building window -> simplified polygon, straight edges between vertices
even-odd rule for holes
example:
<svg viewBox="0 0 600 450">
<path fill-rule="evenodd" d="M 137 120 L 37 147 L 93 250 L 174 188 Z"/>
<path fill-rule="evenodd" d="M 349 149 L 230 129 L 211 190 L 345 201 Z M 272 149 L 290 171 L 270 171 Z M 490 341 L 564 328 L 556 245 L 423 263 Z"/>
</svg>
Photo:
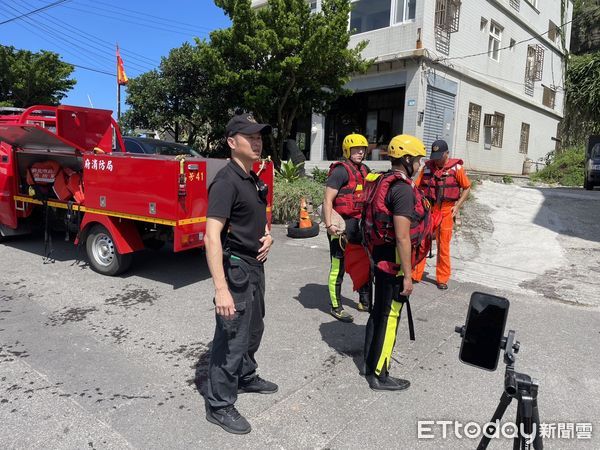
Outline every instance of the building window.
<svg viewBox="0 0 600 450">
<path fill-rule="evenodd" d="M 510 51 L 514 51 L 514 46 L 515 48 L 516 43 L 515 39 L 510 38 L 512 39 L 510 39 L 510 43 L 509 45 Z"/>
<path fill-rule="evenodd" d="M 416 7 L 416 0 L 395 0 L 395 5 L 396 9 L 395 16 L 395 23 L 399 23 L 415 19 Z"/>
<path fill-rule="evenodd" d="M 467 132 L 466 141 L 479 142 L 480 127 L 481 111 L 481 106 L 473 103 L 469 103 L 468 121 L 467 128 Z"/>
<path fill-rule="evenodd" d="M 318 7 L 317 0 L 312 0 L 308 3 L 310 4 L 310 8 L 311 12 L 316 12 Z"/>
<path fill-rule="evenodd" d="M 510 0 L 509 2 L 511 7 L 518 11 L 520 10 L 520 0 Z"/>
<path fill-rule="evenodd" d="M 528 143 L 529 139 L 530 125 L 526 123 L 522 123 L 521 128 L 520 141 L 519 152 L 523 154 L 527 154 L 528 152 Z"/>
<path fill-rule="evenodd" d="M 551 21 L 549 21 L 548 38 L 553 44 L 557 45 L 560 43 L 561 33 L 560 28 L 555 24 Z"/>
<path fill-rule="evenodd" d="M 488 54 L 490 58 L 496 61 L 499 61 L 499 56 L 501 44 L 501 40 L 503 28 L 496 23 L 491 20 L 490 27 L 488 49 Z"/>
<path fill-rule="evenodd" d="M 552 89 L 545 86 L 543 86 L 544 90 L 543 91 L 543 105 L 552 109 L 554 109 L 555 105 L 555 90 Z"/>
<path fill-rule="evenodd" d="M 484 127 L 491 129 L 491 145 L 497 147 L 502 148 L 503 139 L 504 123 L 505 116 L 500 113 L 496 112 L 493 114 L 485 114 L 484 119 Z"/>
<path fill-rule="evenodd" d="M 460 14 L 461 0 L 436 0 L 435 11 L 435 26 L 436 30 L 442 30 L 448 33 L 454 33 L 458 31 L 459 27 Z"/>
<path fill-rule="evenodd" d="M 391 0 L 356 0 L 351 3 L 352 9 L 350 17 L 350 28 L 352 34 L 361 33 L 390 26 L 391 8 Z"/>
</svg>

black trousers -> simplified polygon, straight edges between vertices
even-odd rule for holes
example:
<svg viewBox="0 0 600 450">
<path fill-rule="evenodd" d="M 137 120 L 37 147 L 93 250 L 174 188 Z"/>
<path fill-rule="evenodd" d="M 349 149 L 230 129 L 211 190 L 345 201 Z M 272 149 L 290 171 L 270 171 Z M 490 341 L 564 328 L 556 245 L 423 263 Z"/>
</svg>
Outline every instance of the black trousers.
<svg viewBox="0 0 600 450">
<path fill-rule="evenodd" d="M 374 302 L 366 328 L 365 345 L 364 353 L 366 374 L 387 375 L 393 350 L 395 345 L 398 325 L 403 307 L 408 297 L 398 296 L 403 289 L 403 278 L 387 274 L 375 267 L 375 291 Z"/>
<path fill-rule="evenodd" d="M 223 408 L 234 404 L 237 399 L 238 384 L 251 380 L 255 376 L 258 365 L 254 357 L 260 345 L 264 329 L 265 302 L 264 304 L 265 283 L 264 266 L 251 265 L 237 259 L 227 259 L 224 264 L 228 285 L 235 304 L 236 312 L 233 319 L 227 320 L 216 314 L 216 325 L 208 373 L 206 400 L 211 408 Z"/>
</svg>

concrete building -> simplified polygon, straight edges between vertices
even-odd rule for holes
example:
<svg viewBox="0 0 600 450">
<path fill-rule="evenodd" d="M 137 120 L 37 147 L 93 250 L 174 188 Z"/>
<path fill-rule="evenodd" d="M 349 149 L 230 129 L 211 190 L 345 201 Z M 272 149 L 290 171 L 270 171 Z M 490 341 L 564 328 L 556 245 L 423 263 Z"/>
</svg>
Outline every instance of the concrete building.
<svg viewBox="0 0 600 450">
<path fill-rule="evenodd" d="M 463 159 L 467 169 L 499 173 L 522 174 L 526 160 L 537 161 L 556 148 L 558 124 L 563 113 L 565 55 L 569 45 L 570 28 L 573 6 L 570 0 L 352 0 L 353 8 L 348 24 L 353 34 L 350 46 L 364 40 L 369 43 L 363 53 L 364 58 L 376 60 L 366 75 L 353 77 L 348 86 L 355 93 L 350 97 L 340 99 L 326 116 L 317 115 L 298 121 L 295 136 L 308 157 L 307 166 L 327 167 L 328 162 L 341 157 L 341 141 L 347 133 L 355 131 L 365 134 L 371 144 L 371 167 L 387 167 L 386 163 L 377 163 L 390 138 L 399 133 L 413 134 L 423 139 L 428 148 L 438 137 L 448 141 L 453 157 Z M 322 0 L 310 0 L 311 8 L 319 12 Z M 252 6 L 259 7 L 266 5 L 267 0 L 255 0 Z"/>
</svg>

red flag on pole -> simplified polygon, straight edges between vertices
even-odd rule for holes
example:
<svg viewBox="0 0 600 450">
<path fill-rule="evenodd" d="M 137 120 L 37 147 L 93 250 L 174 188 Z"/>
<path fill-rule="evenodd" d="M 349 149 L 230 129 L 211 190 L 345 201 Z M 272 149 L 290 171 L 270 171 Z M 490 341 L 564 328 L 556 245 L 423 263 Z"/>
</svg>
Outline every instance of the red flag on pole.
<svg viewBox="0 0 600 450">
<path fill-rule="evenodd" d="M 128 82 L 128 78 L 125 72 L 122 57 L 121 59 L 119 48 L 117 44 L 116 56 L 117 58 L 117 81 L 118 85 L 126 85 Z"/>
</svg>

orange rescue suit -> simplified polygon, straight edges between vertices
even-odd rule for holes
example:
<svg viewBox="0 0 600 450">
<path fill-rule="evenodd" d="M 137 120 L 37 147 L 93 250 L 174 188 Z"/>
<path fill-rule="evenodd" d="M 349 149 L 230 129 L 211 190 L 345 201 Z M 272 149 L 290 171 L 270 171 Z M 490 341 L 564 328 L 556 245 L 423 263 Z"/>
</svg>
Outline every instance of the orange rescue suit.
<svg viewBox="0 0 600 450">
<path fill-rule="evenodd" d="M 442 217 L 442 221 L 436 237 L 437 248 L 436 279 L 437 283 L 442 283 L 447 284 L 451 274 L 450 244 L 452 236 L 454 221 L 452 214 L 452 209 L 456 202 L 454 201 L 442 201 L 434 204 L 434 209 L 441 211 Z M 452 171 L 461 189 L 466 189 L 470 187 L 471 183 L 462 164 L 456 164 L 455 160 L 449 160 L 444 168 L 438 170 Z M 412 275 L 415 280 L 420 281 L 422 278 L 426 262 L 425 258 L 416 267 Z M 421 171 L 415 183 L 418 187 L 423 187 L 423 171 Z"/>
</svg>

